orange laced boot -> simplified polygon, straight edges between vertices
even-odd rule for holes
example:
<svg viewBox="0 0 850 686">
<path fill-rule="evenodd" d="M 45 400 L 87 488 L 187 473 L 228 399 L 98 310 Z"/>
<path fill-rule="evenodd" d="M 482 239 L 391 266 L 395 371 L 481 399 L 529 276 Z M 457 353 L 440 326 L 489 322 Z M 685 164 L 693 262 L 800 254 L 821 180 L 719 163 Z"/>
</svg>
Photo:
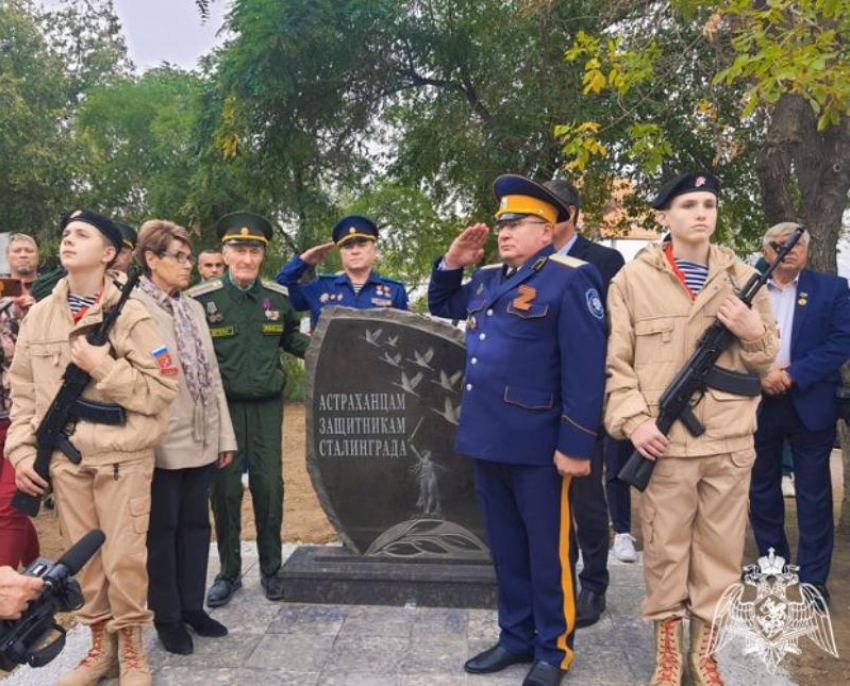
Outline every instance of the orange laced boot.
<svg viewBox="0 0 850 686">
<path fill-rule="evenodd" d="M 655 622 L 656 660 L 656 667 L 649 686 L 681 686 L 684 672 L 683 620 L 679 617 L 673 617 Z"/>
<path fill-rule="evenodd" d="M 74 671 L 60 679 L 56 682 L 57 686 L 92 686 L 103 678 L 112 678 L 118 676 L 118 662 L 117 655 L 118 649 L 116 636 L 106 630 L 107 620 L 90 625 L 92 636 L 92 647 Z"/>
</svg>

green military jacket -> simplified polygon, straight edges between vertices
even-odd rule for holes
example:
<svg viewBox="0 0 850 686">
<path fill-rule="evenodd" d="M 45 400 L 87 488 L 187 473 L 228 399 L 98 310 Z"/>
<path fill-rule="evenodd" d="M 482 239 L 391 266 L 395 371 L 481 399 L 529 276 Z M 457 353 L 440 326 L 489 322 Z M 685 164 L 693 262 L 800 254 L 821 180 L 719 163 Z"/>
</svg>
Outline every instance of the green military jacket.
<svg viewBox="0 0 850 686">
<path fill-rule="evenodd" d="M 240 289 L 231 282 L 229 274 L 207 281 L 187 291 L 188 295 L 196 299 L 204 308 L 217 357 L 225 393 L 229 400 L 245 400 L 269 398 L 282 393 L 286 380 L 281 365 L 279 347 L 302 359 L 311 339 L 299 332 L 299 319 L 290 303 L 287 289 L 275 283 L 259 279 L 247 290 Z"/>
</svg>

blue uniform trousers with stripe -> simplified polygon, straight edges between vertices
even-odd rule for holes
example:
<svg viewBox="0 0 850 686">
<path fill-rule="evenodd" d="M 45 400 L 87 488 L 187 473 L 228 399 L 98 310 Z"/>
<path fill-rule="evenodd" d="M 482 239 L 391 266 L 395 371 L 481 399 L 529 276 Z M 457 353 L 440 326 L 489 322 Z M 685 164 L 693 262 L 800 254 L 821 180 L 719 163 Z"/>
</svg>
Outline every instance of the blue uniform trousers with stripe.
<svg viewBox="0 0 850 686">
<path fill-rule="evenodd" d="M 527 655 L 567 670 L 573 659 L 573 642 L 575 611 L 575 576 L 571 562 L 572 532 L 569 495 L 570 479 L 560 476 L 553 465 L 530 466 L 475 459 L 476 492 L 484 520 L 499 587 L 498 615 L 501 632 L 499 642 L 503 648 L 513 653 Z"/>
</svg>

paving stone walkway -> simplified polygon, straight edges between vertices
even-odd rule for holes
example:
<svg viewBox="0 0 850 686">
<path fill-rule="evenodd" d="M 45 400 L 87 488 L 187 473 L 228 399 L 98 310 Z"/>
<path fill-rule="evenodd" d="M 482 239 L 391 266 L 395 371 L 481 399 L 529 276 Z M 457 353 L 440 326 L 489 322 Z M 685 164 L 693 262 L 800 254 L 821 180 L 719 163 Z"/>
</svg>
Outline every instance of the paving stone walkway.
<svg viewBox="0 0 850 686">
<path fill-rule="evenodd" d="M 245 586 L 228 606 L 211 612 L 231 630 L 225 639 L 195 638 L 195 653 L 189 656 L 170 655 L 162 649 L 152 629 L 146 631 L 146 641 L 156 686 L 184 686 L 219 684 L 255 686 L 520 686 L 528 666 L 517 665 L 495 676 L 469 676 L 461 670 L 464 660 L 493 644 L 498 634 L 494 612 L 481 610 L 270 603 L 263 597 L 253 544 L 244 545 Z M 641 563 L 629 565 L 610 561 L 611 584 L 607 597 L 608 608 L 598 625 L 578 631 L 575 645 L 577 657 L 564 686 L 630 686 L 647 683 L 652 671 L 652 629 L 639 619 L 639 606 L 644 586 Z M 68 633 L 68 643 L 61 656 L 42 670 L 20 669 L 4 682 L 4 686 L 41 686 L 54 683 L 58 676 L 73 668 L 89 647 L 89 632 L 79 626 Z M 728 686 L 792 686 L 786 675 L 766 675 L 759 661 L 744 658 L 740 649 L 731 647 L 720 660 Z M 218 562 L 214 552 L 210 561 L 210 577 L 217 571 Z M 285 546 L 285 558 L 295 547 Z"/>
</svg>

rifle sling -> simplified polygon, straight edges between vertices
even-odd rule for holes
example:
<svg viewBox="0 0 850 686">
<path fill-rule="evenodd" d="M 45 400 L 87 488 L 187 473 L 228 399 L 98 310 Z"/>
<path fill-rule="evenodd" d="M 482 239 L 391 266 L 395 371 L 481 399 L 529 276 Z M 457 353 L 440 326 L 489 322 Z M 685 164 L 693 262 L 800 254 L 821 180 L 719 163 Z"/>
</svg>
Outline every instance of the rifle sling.
<svg viewBox="0 0 850 686">
<path fill-rule="evenodd" d="M 755 397 L 761 395 L 761 388 L 758 375 L 745 374 L 724 369 L 715 365 L 708 373 L 705 378 L 706 385 L 717 390 L 744 396 L 749 397 Z"/>
</svg>

